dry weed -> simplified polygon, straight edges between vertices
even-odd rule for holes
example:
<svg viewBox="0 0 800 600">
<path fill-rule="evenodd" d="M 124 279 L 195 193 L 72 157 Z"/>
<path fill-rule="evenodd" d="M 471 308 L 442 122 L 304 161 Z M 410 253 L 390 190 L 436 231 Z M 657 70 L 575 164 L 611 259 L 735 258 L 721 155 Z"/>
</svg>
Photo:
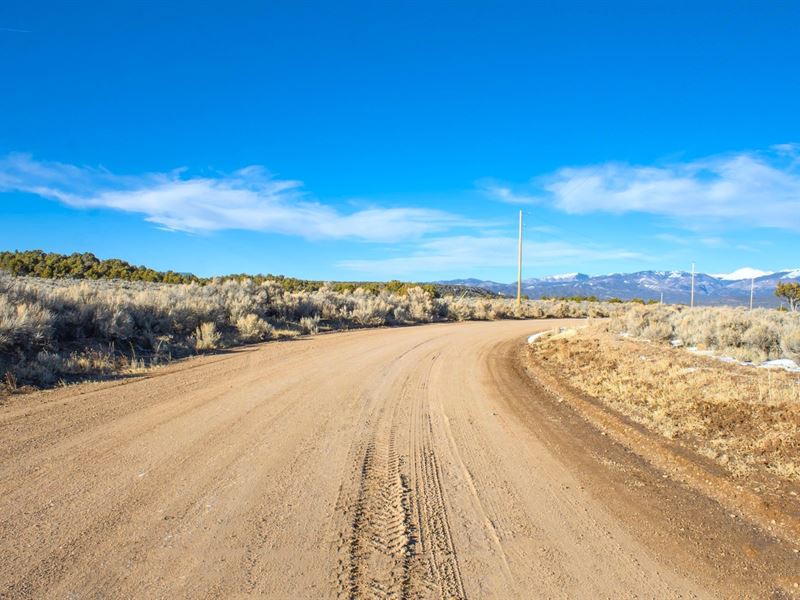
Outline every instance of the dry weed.
<svg viewBox="0 0 800 600">
<path fill-rule="evenodd" d="M 723 363 L 714 359 L 693 355 L 682 350 L 620 338 L 593 327 L 568 340 L 558 340 L 534 344 L 531 351 L 536 359 L 577 388 L 606 403 L 638 422 L 671 439 L 677 439 L 714 460 L 735 474 L 745 474 L 761 468 L 787 479 L 800 480 L 800 375 L 779 371 Z"/>
<path fill-rule="evenodd" d="M 207 350 L 212 350 L 218 348 L 221 336 L 217 330 L 214 322 L 205 322 L 197 326 L 194 337 L 194 345 L 196 350 L 200 352 Z"/>
<path fill-rule="evenodd" d="M 236 328 L 242 341 L 249 342 L 262 341 L 270 338 L 274 330 L 273 326 L 256 314 L 250 313 L 246 315 L 238 317 L 236 321 Z"/>
<path fill-rule="evenodd" d="M 744 361 L 757 363 L 784 357 L 800 360 L 800 313 L 786 313 L 774 310 L 760 309 L 749 311 L 740 308 L 720 307 L 708 307 L 691 309 L 678 306 L 634 306 L 609 321 L 609 330 L 615 332 L 659 342 L 673 341 L 678 345 L 692 346 L 709 350 Z"/>
<path fill-rule="evenodd" d="M 319 331 L 319 325 L 320 319 L 319 315 L 315 315 L 311 317 L 302 317 L 300 320 L 300 326 L 304 334 L 316 335 Z"/>
<path fill-rule="evenodd" d="M 13 277 L 0 273 L 0 373 L 11 372 L 23 383 L 50 385 L 65 377 L 71 381 L 85 375 L 141 368 L 209 349 L 327 330 L 458 320 L 606 316 L 622 309 L 617 305 L 583 302 L 525 301 L 518 307 L 514 300 L 458 297 L 436 298 L 420 287 L 407 288 L 401 293 L 360 288 L 337 291 L 326 285 L 314 291 L 290 291 L 278 282 L 243 279 L 214 280 L 208 283 L 168 284 L 106 280 L 80 280 Z"/>
</svg>

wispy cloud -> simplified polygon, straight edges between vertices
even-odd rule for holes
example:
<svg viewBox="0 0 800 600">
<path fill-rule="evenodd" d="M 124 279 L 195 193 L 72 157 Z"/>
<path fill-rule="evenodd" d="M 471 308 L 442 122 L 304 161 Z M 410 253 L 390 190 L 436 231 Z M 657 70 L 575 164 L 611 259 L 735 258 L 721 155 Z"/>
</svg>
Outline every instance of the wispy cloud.
<svg viewBox="0 0 800 600">
<path fill-rule="evenodd" d="M 342 261 L 337 265 L 343 268 L 368 274 L 393 273 L 403 274 L 422 273 L 449 273 L 507 266 L 513 270 L 516 263 L 517 238 L 504 236 L 484 237 L 461 235 L 462 236 L 439 237 L 423 241 L 401 256 L 379 259 L 363 259 Z M 617 259 L 644 259 L 641 254 L 619 249 L 577 245 L 567 242 L 554 241 L 550 242 L 531 242 L 525 244 L 523 262 L 527 268 L 546 267 L 565 264 L 576 264 Z"/>
<path fill-rule="evenodd" d="M 489 198 L 495 201 L 521 206 L 522 205 L 531 205 L 539 203 L 542 200 L 533 195 L 514 189 L 510 185 L 501 183 L 493 179 L 480 179 L 475 184 L 479 191 Z"/>
<path fill-rule="evenodd" d="M 694 237 L 680 236 L 668 233 L 661 233 L 653 235 L 653 238 L 666 242 L 673 245 L 688 246 L 696 246 L 700 245 L 711 248 L 721 248 L 729 246 L 728 240 L 718 236 L 710 236 Z"/>
<path fill-rule="evenodd" d="M 691 242 L 688 238 L 668 233 L 661 233 L 653 235 L 653 238 L 672 244 L 687 245 Z"/>
<path fill-rule="evenodd" d="M 13 154 L 0 159 L 0 191 L 15 191 L 35 194 L 78 209 L 101 208 L 140 214 L 148 221 L 167 229 L 190 232 L 205 232 L 229 229 L 250 230 L 299 236 L 311 239 L 348 239 L 390 243 L 440 232 L 470 223 L 460 216 L 434 209 L 409 207 L 367 208 L 347 213 L 313 199 L 300 181 L 275 178 L 261 166 L 250 166 L 228 174 L 189 177 L 181 170 L 132 176 L 116 175 L 103 168 L 82 167 L 56 162 L 40 162 L 25 154 Z"/>
<path fill-rule="evenodd" d="M 746 152 L 714 156 L 692 161 L 656 166 L 642 166 L 619 163 L 606 163 L 592 166 L 563 168 L 539 180 L 547 201 L 562 211 L 574 214 L 601 212 L 621 214 L 631 212 L 659 214 L 687 222 L 694 219 L 742 225 L 800 230 L 800 145 L 782 144 L 763 152 Z"/>
</svg>

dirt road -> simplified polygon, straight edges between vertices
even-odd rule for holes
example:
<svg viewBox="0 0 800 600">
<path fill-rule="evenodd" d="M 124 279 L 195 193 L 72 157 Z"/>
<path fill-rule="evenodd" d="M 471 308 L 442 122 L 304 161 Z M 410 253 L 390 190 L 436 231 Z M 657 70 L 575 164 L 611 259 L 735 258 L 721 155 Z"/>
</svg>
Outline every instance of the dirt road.
<svg viewBox="0 0 800 600">
<path fill-rule="evenodd" d="M 780 547 L 676 484 L 671 484 L 626 450 L 613 446 L 525 381 L 516 361 L 525 336 L 559 324 L 553 321 L 450 324 L 345 333 L 252 347 L 183 362 L 139 378 L 12 397 L 0 409 L 0 598 L 664 598 L 751 595 L 789 584 L 777 580 L 788 563 Z M 633 469 L 656 482 L 650 487 L 629 484 Z M 660 513 L 659 502 L 673 508 L 670 516 Z"/>
</svg>

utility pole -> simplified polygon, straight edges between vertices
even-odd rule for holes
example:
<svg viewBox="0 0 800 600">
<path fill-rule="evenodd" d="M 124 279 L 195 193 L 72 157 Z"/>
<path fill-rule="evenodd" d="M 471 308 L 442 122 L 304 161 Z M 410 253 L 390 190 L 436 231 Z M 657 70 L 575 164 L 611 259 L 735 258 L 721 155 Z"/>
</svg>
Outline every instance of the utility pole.
<svg viewBox="0 0 800 600">
<path fill-rule="evenodd" d="M 695 291 L 695 264 L 696 263 L 692 262 L 691 283 L 691 292 L 690 307 L 692 308 L 694 307 Z"/>
<path fill-rule="evenodd" d="M 663 290 L 660 295 L 660 304 L 663 305 Z"/>
<path fill-rule="evenodd" d="M 750 299 L 750 303 L 749 308 L 751 312 L 753 309 L 754 289 L 754 278 L 751 278 Z"/>
<path fill-rule="evenodd" d="M 522 236 L 523 216 L 522 209 L 519 212 L 519 228 L 518 251 L 518 278 L 517 301 L 517 305 L 521 305 L 521 278 L 522 256 Z"/>
</svg>

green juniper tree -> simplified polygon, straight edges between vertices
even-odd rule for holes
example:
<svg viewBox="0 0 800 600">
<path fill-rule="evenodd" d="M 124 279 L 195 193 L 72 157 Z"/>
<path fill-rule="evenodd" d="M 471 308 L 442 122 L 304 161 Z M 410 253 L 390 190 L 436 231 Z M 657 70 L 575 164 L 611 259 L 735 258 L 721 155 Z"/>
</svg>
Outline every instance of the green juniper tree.
<svg viewBox="0 0 800 600">
<path fill-rule="evenodd" d="M 785 283 L 778 283 L 775 291 L 775 295 L 787 301 L 792 312 L 794 312 L 800 304 L 800 283 L 794 282 L 789 282 Z"/>
</svg>

